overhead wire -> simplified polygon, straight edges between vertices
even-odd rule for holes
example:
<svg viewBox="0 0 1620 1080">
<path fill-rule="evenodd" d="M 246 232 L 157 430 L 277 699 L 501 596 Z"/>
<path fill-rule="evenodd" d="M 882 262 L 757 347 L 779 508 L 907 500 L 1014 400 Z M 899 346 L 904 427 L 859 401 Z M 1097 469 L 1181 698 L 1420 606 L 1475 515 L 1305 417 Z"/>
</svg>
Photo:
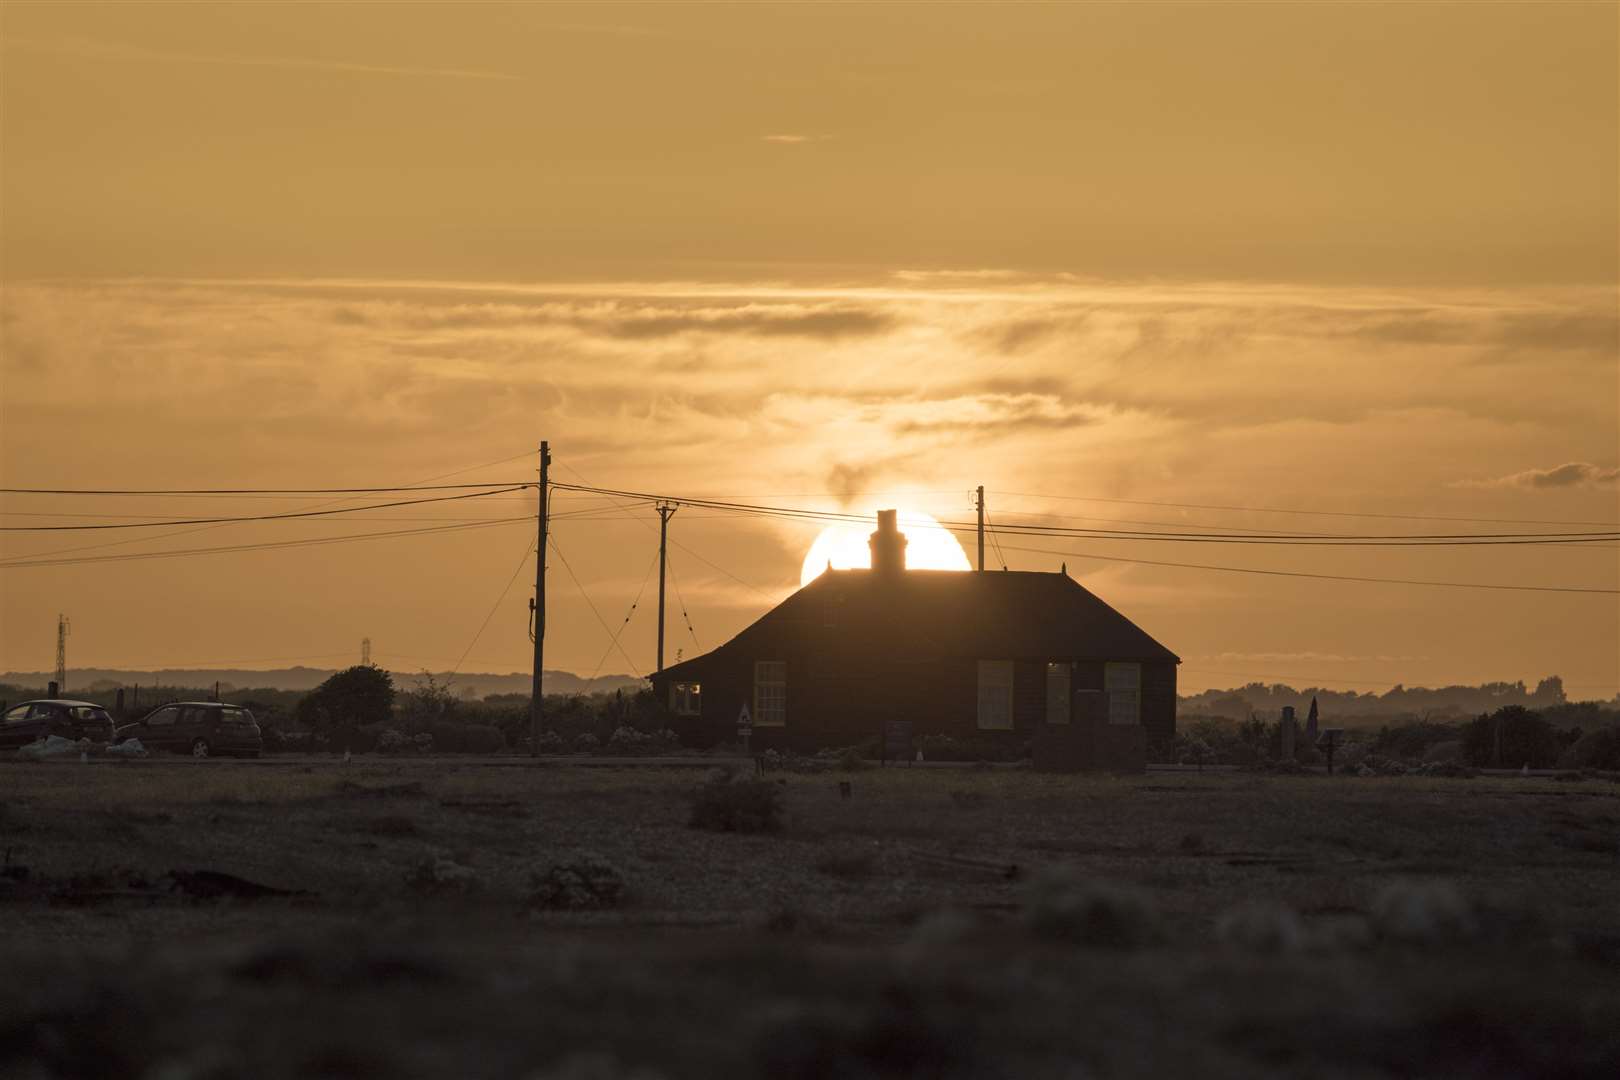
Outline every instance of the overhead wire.
<svg viewBox="0 0 1620 1080">
<path fill-rule="evenodd" d="M 1606 528 L 1620 528 L 1620 522 L 1612 521 L 1521 519 L 1365 512 L 1306 510 L 1294 508 L 1259 507 L 1210 504 L 1198 504 L 1023 492 L 996 491 L 991 494 L 1065 501 L 1099 502 L 1116 504 L 1253 513 L 1266 513 L 1311 516 L 1327 516 L 1395 520 L 1451 521 L 1460 523 L 1580 526 L 1596 526 Z"/>
<path fill-rule="evenodd" d="M 36 526 L 0 526 L 0 532 L 74 531 L 116 529 L 155 528 L 173 525 L 212 525 L 314 518 L 399 507 L 476 499 L 521 490 L 521 485 L 489 491 L 369 504 L 364 506 L 306 510 L 276 514 L 186 519 L 175 521 Z"/>
<path fill-rule="evenodd" d="M 1553 593 L 1620 595 L 1620 589 L 1564 586 L 1519 585 L 1500 583 L 1446 581 L 1358 576 L 1190 563 L 1132 558 L 1067 550 L 1007 546 L 1010 551 L 1058 555 L 1113 562 L 1272 576 L 1372 583 Z"/>
<path fill-rule="evenodd" d="M 449 672 L 445 683 L 446 688 L 453 682 L 462 665 L 478 642 L 502 602 L 504 602 L 518 576 L 526 566 L 530 555 L 535 551 L 538 545 L 538 539 L 530 539 L 516 567 L 475 633 L 468 645 Z"/>
<path fill-rule="evenodd" d="M 1024 524 L 1000 525 L 1001 532 L 1010 535 L 1043 535 L 1093 539 L 1117 539 L 1175 542 L 1282 544 L 1305 546 L 1449 546 L 1483 544 L 1525 544 L 1606 543 L 1620 540 L 1620 529 L 1600 532 L 1423 534 L 1350 534 L 1326 537 L 1310 533 L 1279 534 L 1261 533 L 1223 534 L 1162 533 L 1145 530 L 1110 530 Z M 743 514 L 810 520 L 866 523 L 869 519 L 863 515 L 813 509 L 715 501 L 679 496 L 570 485 L 558 485 L 571 489 L 638 499 L 659 500 Z M 976 522 L 940 520 L 938 526 L 954 531 L 976 531 Z"/>
<path fill-rule="evenodd" d="M 581 596 L 605 632 L 616 644 L 617 638 L 594 603 L 557 542 L 555 536 L 549 536 L 548 544 L 559 558 Z M 639 671 L 621 646 L 618 650 L 639 678 Z"/>
</svg>

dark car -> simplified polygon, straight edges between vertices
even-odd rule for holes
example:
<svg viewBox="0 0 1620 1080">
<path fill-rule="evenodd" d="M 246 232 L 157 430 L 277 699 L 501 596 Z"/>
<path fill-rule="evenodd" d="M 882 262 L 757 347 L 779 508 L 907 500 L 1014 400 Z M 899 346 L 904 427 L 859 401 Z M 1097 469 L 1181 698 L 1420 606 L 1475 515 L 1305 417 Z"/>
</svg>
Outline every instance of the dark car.
<svg viewBox="0 0 1620 1080">
<path fill-rule="evenodd" d="M 112 741 L 112 717 L 94 701 L 68 701 L 56 698 L 48 698 L 41 701 L 27 701 L 6 711 L 0 718 L 0 749 L 11 750 L 49 734 L 77 741 L 81 738 L 103 743 Z"/>
<path fill-rule="evenodd" d="M 0 749 L 14 749 L 49 735 L 55 735 L 77 741 L 82 738 L 103 742 L 110 741 L 115 733 L 112 720 L 105 708 L 90 702 L 60 699 L 43 699 L 22 703 L 9 709 L 0 718 Z"/>
<path fill-rule="evenodd" d="M 215 702 L 178 702 L 159 707 L 138 721 L 118 728 L 116 741 L 122 742 L 135 737 L 148 751 L 184 753 L 201 758 L 218 755 L 258 757 L 262 749 L 261 731 L 250 711 L 239 706 Z"/>
</svg>

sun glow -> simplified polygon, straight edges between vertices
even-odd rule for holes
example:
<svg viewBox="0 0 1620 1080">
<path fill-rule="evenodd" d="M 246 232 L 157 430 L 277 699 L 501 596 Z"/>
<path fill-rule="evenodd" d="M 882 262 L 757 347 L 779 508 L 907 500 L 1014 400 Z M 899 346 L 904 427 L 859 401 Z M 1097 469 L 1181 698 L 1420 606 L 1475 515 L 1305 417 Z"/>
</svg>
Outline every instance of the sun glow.
<svg viewBox="0 0 1620 1080">
<path fill-rule="evenodd" d="M 945 529 L 929 514 L 912 511 L 901 511 L 898 520 L 899 529 L 907 537 L 906 564 L 909 569 L 968 571 L 972 568 L 965 552 L 952 533 Z M 871 563 L 868 540 L 876 522 L 869 526 L 839 524 L 827 527 L 817 537 L 806 556 L 801 569 L 801 587 L 810 583 L 830 566 L 836 569 L 869 568 Z"/>
</svg>

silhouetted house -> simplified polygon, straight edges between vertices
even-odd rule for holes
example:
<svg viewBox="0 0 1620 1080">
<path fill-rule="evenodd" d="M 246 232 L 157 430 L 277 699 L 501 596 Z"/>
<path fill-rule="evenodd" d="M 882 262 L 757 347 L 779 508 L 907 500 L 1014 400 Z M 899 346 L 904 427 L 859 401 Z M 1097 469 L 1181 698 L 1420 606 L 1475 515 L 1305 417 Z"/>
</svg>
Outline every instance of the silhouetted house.
<svg viewBox="0 0 1620 1080">
<path fill-rule="evenodd" d="M 913 720 L 915 737 L 934 734 L 1027 742 L 1044 722 L 1066 723 L 1077 691 L 1107 689 L 1111 721 L 1142 724 L 1151 746 L 1167 746 L 1175 734 L 1177 656 L 1064 573 L 907 570 L 894 511 L 882 511 L 872 539 L 873 569 L 828 570 L 722 646 L 652 675 L 655 691 L 677 716 L 683 740 L 697 744 L 735 740 L 740 709 L 746 704 L 753 720 L 752 747 L 805 749 L 856 744 L 878 734 L 884 720 Z"/>
</svg>

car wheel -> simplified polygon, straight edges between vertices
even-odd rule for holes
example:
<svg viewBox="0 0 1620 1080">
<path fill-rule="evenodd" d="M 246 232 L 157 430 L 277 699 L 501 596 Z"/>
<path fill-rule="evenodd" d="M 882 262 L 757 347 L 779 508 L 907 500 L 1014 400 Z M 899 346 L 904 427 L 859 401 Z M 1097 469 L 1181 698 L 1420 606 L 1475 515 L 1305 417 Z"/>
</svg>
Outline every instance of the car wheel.
<svg viewBox="0 0 1620 1080">
<path fill-rule="evenodd" d="M 191 755 L 195 758 L 206 758 L 210 756 L 210 747 L 206 740 L 199 738 L 191 744 Z"/>
</svg>

